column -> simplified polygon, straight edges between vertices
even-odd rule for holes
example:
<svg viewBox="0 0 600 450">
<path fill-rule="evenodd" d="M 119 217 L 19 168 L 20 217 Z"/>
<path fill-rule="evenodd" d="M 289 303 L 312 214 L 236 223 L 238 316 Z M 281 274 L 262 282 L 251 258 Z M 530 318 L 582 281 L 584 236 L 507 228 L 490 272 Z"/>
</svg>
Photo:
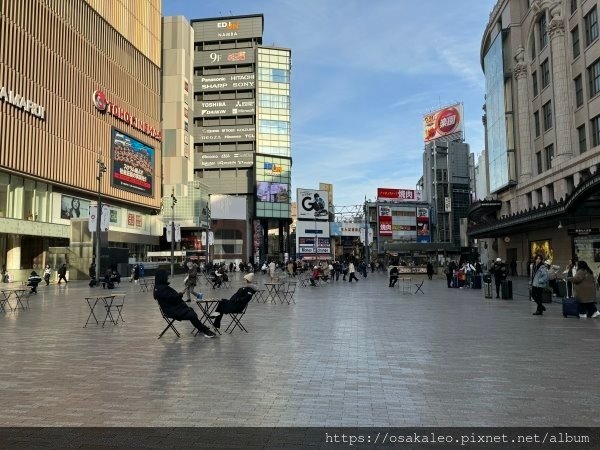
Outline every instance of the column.
<svg viewBox="0 0 600 450">
<path fill-rule="evenodd" d="M 568 78 L 567 80 L 568 69 L 566 61 L 565 26 L 562 11 L 561 2 L 555 1 L 550 8 L 551 19 L 548 28 L 551 43 L 552 61 L 552 70 L 554 93 L 554 103 L 556 142 L 555 155 L 553 161 L 552 166 L 560 164 L 572 157 L 571 130 L 571 111 L 569 99 L 569 92 L 570 86 Z"/>
<path fill-rule="evenodd" d="M 524 62 L 525 51 L 523 47 L 519 47 L 516 52 L 515 58 L 516 62 L 513 72 L 517 85 L 518 117 L 519 143 L 519 163 L 520 167 L 519 178 L 519 183 L 523 183 L 529 180 L 532 176 L 532 160 L 530 124 L 529 102 L 529 98 L 527 90 L 528 78 L 528 71 L 527 66 Z"/>
<path fill-rule="evenodd" d="M 7 271 L 14 277 L 17 271 L 21 269 L 21 235 L 7 235 L 7 250 L 6 263 Z"/>
</svg>

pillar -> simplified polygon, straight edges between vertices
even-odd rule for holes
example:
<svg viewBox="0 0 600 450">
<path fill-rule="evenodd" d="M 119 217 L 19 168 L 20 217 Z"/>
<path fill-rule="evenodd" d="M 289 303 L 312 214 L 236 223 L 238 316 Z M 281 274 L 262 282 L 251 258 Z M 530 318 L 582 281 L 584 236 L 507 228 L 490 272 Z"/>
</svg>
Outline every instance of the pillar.
<svg viewBox="0 0 600 450">
<path fill-rule="evenodd" d="M 552 70 L 554 93 L 554 105 L 556 140 L 556 145 L 554 153 L 553 166 L 566 161 L 572 157 L 571 126 L 571 104 L 569 100 L 570 82 L 567 78 L 569 71 L 566 59 L 565 26 L 561 2 L 555 1 L 550 7 L 550 13 L 552 17 L 549 23 L 548 32 L 550 37 L 552 57 Z"/>
<path fill-rule="evenodd" d="M 519 47 L 516 52 L 515 58 L 516 62 L 513 72 L 517 85 L 518 117 L 519 145 L 519 164 L 520 168 L 519 175 L 519 183 L 523 183 L 529 180 L 532 176 L 532 160 L 530 123 L 529 102 L 529 97 L 527 92 L 528 86 L 528 71 L 527 66 L 524 62 L 525 51 L 523 47 Z"/>
<path fill-rule="evenodd" d="M 7 235 L 7 247 L 6 266 L 9 273 L 12 271 L 17 271 L 21 269 L 21 235 Z"/>
</svg>

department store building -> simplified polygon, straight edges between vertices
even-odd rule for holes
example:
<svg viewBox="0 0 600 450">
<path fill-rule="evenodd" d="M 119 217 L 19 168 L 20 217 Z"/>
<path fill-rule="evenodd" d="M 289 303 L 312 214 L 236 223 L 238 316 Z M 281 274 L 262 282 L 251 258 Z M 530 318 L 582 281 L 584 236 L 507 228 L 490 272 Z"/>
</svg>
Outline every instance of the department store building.
<svg viewBox="0 0 600 450">
<path fill-rule="evenodd" d="M 32 269 L 42 270 L 46 263 L 55 269 L 64 262 L 68 263 L 71 277 L 85 278 L 92 256 L 92 234 L 88 229 L 89 207 L 97 200 L 100 160 L 106 167 L 106 172 L 102 173 L 100 189 L 106 209 L 102 222 L 101 246 L 128 248 L 130 257 L 140 258 L 158 242 L 162 227 L 156 216 L 161 207 L 161 105 L 160 88 L 161 38 L 161 0 L 133 2 L 122 0 L 20 0 L 0 2 L 0 264 L 6 268 L 15 280 L 24 279 Z"/>
<path fill-rule="evenodd" d="M 563 268 L 572 256 L 585 260 L 595 269 L 600 263 L 600 133 L 600 29 L 598 21 L 599 5 L 597 0 L 499 0 L 493 9 L 481 42 L 481 61 L 486 81 L 486 96 L 484 122 L 486 129 L 486 162 L 490 196 L 472 205 L 469 212 L 469 235 L 493 251 L 490 256 L 517 261 L 519 274 L 526 274 L 528 260 L 538 252 Z"/>
</svg>

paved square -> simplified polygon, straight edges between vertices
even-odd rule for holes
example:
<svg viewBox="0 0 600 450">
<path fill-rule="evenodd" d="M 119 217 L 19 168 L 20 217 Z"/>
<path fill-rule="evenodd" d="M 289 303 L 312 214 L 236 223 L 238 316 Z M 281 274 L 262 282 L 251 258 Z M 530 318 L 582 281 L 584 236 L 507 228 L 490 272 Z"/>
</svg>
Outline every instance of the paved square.
<svg viewBox="0 0 600 450">
<path fill-rule="evenodd" d="M 82 282 L 73 282 L 66 286 L 39 286 L 40 293 L 30 299 L 31 310 L 0 313 L 0 405 L 2 426 L 234 426 L 600 426 L 599 357 L 600 320 L 563 319 L 559 305 L 550 305 L 544 317 L 532 317 L 533 304 L 526 299 L 526 279 L 515 280 L 515 301 L 485 300 L 481 290 L 447 289 L 444 280 L 424 281 L 424 295 L 401 295 L 398 288 L 388 288 L 385 274 L 369 274 L 368 278 L 352 284 L 341 281 L 317 288 L 297 288 L 296 305 L 251 303 L 243 322 L 250 333 L 236 333 L 211 340 L 192 336 L 190 322 L 176 322 L 182 337 L 178 338 L 169 330 L 161 340 L 156 338 L 165 325 L 151 293 L 139 293 L 139 287 L 126 282 L 120 288 L 128 293 L 123 313 L 125 324 L 83 327 L 89 311 L 83 297 L 95 291 Z M 214 291 L 203 285 L 204 297 L 229 297 L 241 283 L 241 275 L 236 273 L 232 289 Z M 178 289 L 182 284 L 181 276 L 172 283 Z"/>
</svg>

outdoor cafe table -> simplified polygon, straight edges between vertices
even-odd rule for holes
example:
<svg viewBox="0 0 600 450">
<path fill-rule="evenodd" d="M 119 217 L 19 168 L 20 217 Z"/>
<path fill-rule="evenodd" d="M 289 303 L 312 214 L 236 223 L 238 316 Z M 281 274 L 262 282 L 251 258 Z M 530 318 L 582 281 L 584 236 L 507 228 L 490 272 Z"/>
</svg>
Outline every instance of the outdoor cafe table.
<svg viewBox="0 0 600 450">
<path fill-rule="evenodd" d="M 213 318 L 209 316 L 214 312 L 218 305 L 221 299 L 204 299 L 202 300 L 197 300 L 196 303 L 202 314 L 202 318 L 199 319 L 203 324 L 207 322 L 210 324 L 217 334 L 221 334 L 218 328 L 214 326 Z"/>
<path fill-rule="evenodd" d="M 92 316 L 97 325 L 100 323 L 95 314 L 94 311 L 99 302 L 105 309 L 106 313 L 102 326 L 104 327 L 105 323 L 109 321 L 116 325 L 118 322 L 119 315 L 122 319 L 121 310 L 123 306 L 125 293 L 115 292 L 111 294 L 101 294 L 94 296 L 84 297 L 90 309 L 90 313 L 85 323 L 84 328 L 88 325 Z M 117 310 L 117 319 L 114 318 L 111 310 L 114 306 Z M 122 298 L 123 300 L 120 304 L 115 303 L 115 298 Z"/>
<path fill-rule="evenodd" d="M 5 311 L 5 305 L 7 305 L 11 311 L 15 311 L 20 308 L 24 310 L 29 308 L 28 298 L 27 294 L 30 290 L 27 288 L 11 288 L 7 289 L 1 289 L 0 307 L 2 311 Z M 16 300 L 16 304 L 13 309 L 10 303 L 10 298 L 13 294 Z M 22 301 L 24 298 L 27 304 L 26 307 Z"/>
<path fill-rule="evenodd" d="M 264 303 L 265 302 L 270 299 L 272 303 L 276 303 L 275 298 L 277 297 L 280 301 L 281 303 L 281 298 L 279 294 L 279 289 L 286 283 L 278 282 L 265 282 L 264 284 L 266 288 L 267 292 L 265 299 Z"/>
</svg>

